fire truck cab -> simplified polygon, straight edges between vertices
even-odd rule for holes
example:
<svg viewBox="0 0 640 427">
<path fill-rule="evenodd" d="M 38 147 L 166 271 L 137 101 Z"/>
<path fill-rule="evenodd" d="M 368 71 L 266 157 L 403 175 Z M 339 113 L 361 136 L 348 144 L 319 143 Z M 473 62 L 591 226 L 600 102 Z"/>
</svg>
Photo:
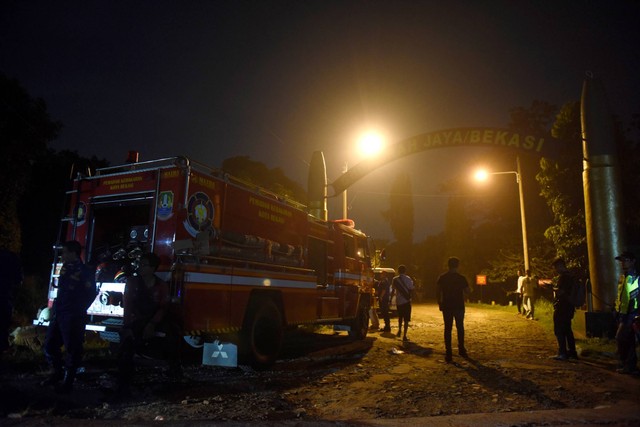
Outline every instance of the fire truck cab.
<svg viewBox="0 0 640 427">
<path fill-rule="evenodd" d="M 207 167 L 183 156 L 98 169 L 92 177 L 78 176 L 68 194 L 68 212 L 58 244 L 63 240 L 77 240 L 82 244 L 84 262 L 96 267 L 97 297 L 87 312 L 90 320 L 86 329 L 98 331 L 104 339 L 117 342 L 124 312 L 123 297 L 127 278 L 136 274 L 137 259 L 143 252 L 155 252 L 162 260 L 157 274 L 170 283 L 173 312 L 187 342 L 198 346 L 230 344 L 237 346 L 240 360 L 259 366 L 270 365 L 278 357 L 287 327 L 311 323 L 348 325 L 352 335 L 358 338 L 366 337 L 373 276 L 367 237 L 350 220 L 328 221 L 310 216 L 304 206 L 238 180 L 218 169 Z M 49 308 L 56 296 L 58 271 L 61 266 L 56 250 L 49 289 Z"/>
</svg>

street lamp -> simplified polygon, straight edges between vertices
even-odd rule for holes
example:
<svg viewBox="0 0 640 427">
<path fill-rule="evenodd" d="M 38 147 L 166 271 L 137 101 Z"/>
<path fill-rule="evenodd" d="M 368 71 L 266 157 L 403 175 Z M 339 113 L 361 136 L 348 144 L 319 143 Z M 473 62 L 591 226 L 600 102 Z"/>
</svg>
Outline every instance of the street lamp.
<svg viewBox="0 0 640 427">
<path fill-rule="evenodd" d="M 358 151 L 366 157 L 376 156 L 383 148 L 383 137 L 378 133 L 374 131 L 370 131 L 361 135 L 358 141 Z M 345 189 L 342 195 L 343 219 L 348 219 L 348 208 L 347 189 Z M 343 173 L 347 173 L 348 169 L 348 163 L 345 161 L 344 166 Z"/>
<path fill-rule="evenodd" d="M 526 223 L 524 203 L 523 188 L 521 170 L 519 157 L 516 155 L 516 161 L 517 167 L 516 171 L 493 172 L 489 172 L 485 170 L 480 170 L 476 172 L 474 176 L 476 180 L 481 181 L 487 180 L 489 175 L 515 174 L 519 192 L 520 209 L 522 233 L 523 249 L 524 263 L 525 271 L 529 269 L 529 263 L 528 248 Z"/>
<path fill-rule="evenodd" d="M 345 188 L 343 192 L 342 199 L 342 218 L 344 219 L 348 219 L 348 204 L 347 189 Z M 343 173 L 347 173 L 348 169 L 348 164 L 345 160 L 344 166 Z"/>
</svg>

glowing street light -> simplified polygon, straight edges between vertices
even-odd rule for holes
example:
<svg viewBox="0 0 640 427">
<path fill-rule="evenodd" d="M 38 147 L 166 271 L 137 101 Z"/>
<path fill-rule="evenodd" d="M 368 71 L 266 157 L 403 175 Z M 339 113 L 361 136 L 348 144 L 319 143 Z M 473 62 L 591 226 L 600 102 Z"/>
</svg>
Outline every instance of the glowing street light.
<svg viewBox="0 0 640 427">
<path fill-rule="evenodd" d="M 521 219 L 523 250 L 524 263 L 525 271 L 529 269 L 529 263 L 528 248 L 526 224 L 523 190 L 522 178 L 519 158 L 517 155 L 516 160 L 517 167 L 516 171 L 493 172 L 489 172 L 485 170 L 479 170 L 475 172 L 474 177 L 477 181 L 486 181 L 490 175 L 515 174 L 519 192 L 520 209 Z"/>
<path fill-rule="evenodd" d="M 359 153 L 366 157 L 371 157 L 379 154 L 384 149 L 384 138 L 380 133 L 373 131 L 368 131 L 360 136 L 358 140 L 358 149 Z M 345 189 L 342 194 L 343 200 L 343 219 L 348 219 L 348 209 L 347 190 Z M 345 161 L 343 172 L 345 174 L 348 170 L 348 165 Z"/>
<path fill-rule="evenodd" d="M 368 157 L 376 155 L 382 151 L 383 145 L 383 138 L 379 133 L 371 131 L 366 133 L 361 136 L 358 142 L 359 150 L 361 153 Z"/>
</svg>

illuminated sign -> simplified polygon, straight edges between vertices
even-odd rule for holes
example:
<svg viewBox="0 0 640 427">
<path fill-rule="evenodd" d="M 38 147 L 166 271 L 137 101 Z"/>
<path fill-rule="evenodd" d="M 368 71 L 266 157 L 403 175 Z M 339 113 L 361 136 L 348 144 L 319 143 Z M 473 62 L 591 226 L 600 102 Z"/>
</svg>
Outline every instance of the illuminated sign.
<svg viewBox="0 0 640 427">
<path fill-rule="evenodd" d="M 406 156 L 431 149 L 463 146 L 476 147 L 500 147 L 508 149 L 513 149 L 539 156 L 553 157 L 553 144 L 548 144 L 553 138 L 549 135 L 545 136 L 530 134 L 523 134 L 505 129 L 483 128 L 458 128 L 426 133 L 409 138 L 389 147 L 386 155 L 365 160 L 353 166 L 331 184 L 335 194 L 341 193 L 364 176 L 381 166 Z"/>
</svg>

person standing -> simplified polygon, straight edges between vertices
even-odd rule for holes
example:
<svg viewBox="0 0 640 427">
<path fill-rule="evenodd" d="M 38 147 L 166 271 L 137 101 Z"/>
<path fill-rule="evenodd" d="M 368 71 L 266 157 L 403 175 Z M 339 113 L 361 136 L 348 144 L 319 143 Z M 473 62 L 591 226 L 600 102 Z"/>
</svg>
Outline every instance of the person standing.
<svg viewBox="0 0 640 427">
<path fill-rule="evenodd" d="M 380 326 L 378 314 L 378 304 L 379 286 L 379 282 L 375 282 L 373 290 L 374 290 L 374 295 L 371 301 L 371 305 L 369 311 L 369 316 L 371 323 L 369 329 L 376 331 L 380 329 Z"/>
<path fill-rule="evenodd" d="M 558 344 L 558 353 L 550 358 L 562 361 L 569 359 L 578 359 L 576 348 L 574 335 L 571 326 L 571 322 L 575 312 L 575 308 L 570 299 L 573 286 L 577 286 L 576 279 L 567 268 L 564 258 L 557 258 L 552 264 L 559 276 L 554 287 L 553 313 L 554 331 Z"/>
<path fill-rule="evenodd" d="M 521 270 L 518 270 L 517 272 L 518 280 L 517 278 L 516 297 L 516 304 L 518 312 L 518 315 L 525 315 L 525 311 L 523 308 L 523 293 L 522 289 L 525 277 L 522 274 Z"/>
<path fill-rule="evenodd" d="M 414 289 L 414 285 L 412 280 L 406 273 L 406 268 L 403 264 L 398 267 L 398 275 L 393 278 L 392 285 L 396 293 L 396 301 L 398 316 L 399 328 L 397 333 L 397 337 L 403 336 L 403 341 L 409 341 L 407 334 L 408 329 L 411 318 L 412 305 L 411 304 L 411 295 Z M 403 324 L 404 326 L 404 334 L 403 331 Z"/>
<path fill-rule="evenodd" d="M 383 332 L 391 332 L 389 309 L 390 311 L 390 298 L 391 292 L 389 279 L 387 271 L 382 271 L 380 277 L 379 286 L 378 284 L 379 292 L 379 301 L 381 314 L 383 318 L 384 324 L 384 328 L 380 330 Z"/>
<path fill-rule="evenodd" d="M 534 320 L 535 306 L 535 296 L 537 285 L 535 281 L 531 276 L 531 272 L 528 268 L 525 273 L 525 277 L 522 284 L 523 306 L 523 310 L 526 315 L 526 319 Z"/>
<path fill-rule="evenodd" d="M 622 366 L 616 371 L 623 374 L 638 374 L 636 346 L 636 336 L 633 326 L 634 319 L 638 314 L 638 285 L 639 277 L 636 267 L 636 260 L 635 256 L 632 252 L 626 251 L 614 258 L 620 262 L 623 274 L 620 279 L 616 304 L 617 318 L 617 330 L 615 335 L 617 347 L 617 352 Z"/>
<path fill-rule="evenodd" d="M 467 279 L 462 275 L 458 271 L 460 260 L 456 257 L 450 257 L 447 262 L 448 266 L 448 271 L 440 275 L 436 284 L 436 295 L 440 311 L 443 313 L 444 327 L 444 337 L 446 353 L 445 360 L 448 363 L 452 361 L 452 329 L 454 319 L 456 324 L 459 356 L 467 358 L 468 354 L 464 344 L 464 321 L 465 309 L 464 298 L 470 291 L 469 285 Z"/>
<path fill-rule="evenodd" d="M 14 253 L 5 248 L 0 248 L 0 354 L 9 348 L 9 331 L 13 309 L 12 300 L 13 293 L 16 287 L 22 282 L 23 277 L 19 257 Z"/>
<path fill-rule="evenodd" d="M 160 264 L 160 259 L 155 253 L 145 253 L 140 258 L 137 276 L 132 276 L 127 279 L 123 301 L 124 313 L 123 327 L 120 333 L 121 344 L 118 359 L 118 392 L 123 395 L 128 394 L 134 371 L 133 359 L 137 351 L 142 349 L 157 337 L 163 336 L 162 350 L 169 362 L 170 374 L 176 376 L 180 375 L 180 335 L 177 324 L 171 321 L 169 310 L 170 302 L 170 295 L 169 284 L 155 274 Z"/>
<path fill-rule="evenodd" d="M 84 337 L 87 318 L 86 311 L 94 300 L 97 293 L 94 278 L 94 273 L 80 260 L 81 246 L 78 241 L 68 241 L 62 244 L 62 265 L 58 279 L 58 287 L 57 294 L 52 307 L 52 317 L 47 332 L 44 345 L 44 354 L 51 368 L 51 374 L 42 385 L 54 385 L 59 392 L 67 393 L 71 391 L 77 370 L 82 360 Z M 64 371 L 61 348 L 63 344 L 66 351 L 66 358 Z"/>
</svg>

